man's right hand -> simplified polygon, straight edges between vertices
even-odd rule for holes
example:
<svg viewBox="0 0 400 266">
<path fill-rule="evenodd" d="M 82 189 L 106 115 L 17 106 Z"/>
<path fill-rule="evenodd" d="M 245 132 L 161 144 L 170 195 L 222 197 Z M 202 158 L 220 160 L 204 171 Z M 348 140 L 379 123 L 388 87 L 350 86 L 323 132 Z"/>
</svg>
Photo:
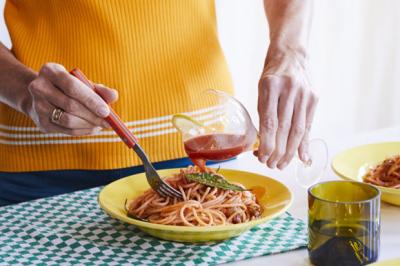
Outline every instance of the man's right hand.
<svg viewBox="0 0 400 266">
<path fill-rule="evenodd" d="M 55 63 L 47 63 L 40 69 L 39 74 L 29 85 L 28 88 L 32 99 L 28 108 L 28 114 L 41 131 L 62 133 L 75 136 L 92 134 L 99 131 L 103 128 L 108 126 L 104 119 L 108 116 L 110 111 L 107 103 L 115 102 L 118 98 L 118 94 L 116 90 L 108 88 L 100 84 L 96 84 L 96 89 L 100 96 L 95 92 L 69 73 L 63 66 Z M 56 121 L 52 120 L 53 111 L 57 108 L 63 111 L 61 117 Z"/>
</svg>

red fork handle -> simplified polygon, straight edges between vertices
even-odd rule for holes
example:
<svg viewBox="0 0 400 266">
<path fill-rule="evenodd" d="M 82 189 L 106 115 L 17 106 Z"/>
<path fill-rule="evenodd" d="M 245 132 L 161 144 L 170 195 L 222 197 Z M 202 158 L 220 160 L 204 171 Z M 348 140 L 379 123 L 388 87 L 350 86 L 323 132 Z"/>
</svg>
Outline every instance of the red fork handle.
<svg viewBox="0 0 400 266">
<path fill-rule="evenodd" d="M 110 115 L 105 118 L 104 118 L 113 129 L 123 141 L 129 148 L 132 148 L 138 141 L 137 139 L 120 118 L 111 107 L 109 107 L 110 111 Z M 70 71 L 71 76 L 72 75 L 78 79 L 90 88 L 95 92 L 101 97 L 102 97 L 98 92 L 96 89 L 95 85 L 77 68 L 74 69 Z"/>
</svg>

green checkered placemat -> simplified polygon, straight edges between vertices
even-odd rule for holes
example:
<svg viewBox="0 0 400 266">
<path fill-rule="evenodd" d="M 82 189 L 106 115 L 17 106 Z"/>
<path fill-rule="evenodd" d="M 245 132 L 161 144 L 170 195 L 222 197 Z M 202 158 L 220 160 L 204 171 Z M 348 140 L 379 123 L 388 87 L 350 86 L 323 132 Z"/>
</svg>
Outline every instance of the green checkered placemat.
<svg viewBox="0 0 400 266">
<path fill-rule="evenodd" d="M 134 226 L 123 223 L 108 216 L 100 209 L 97 203 L 97 196 L 99 188 L 92 189 L 0 208 L 0 265 L 148 265 L 211 265 L 235 261 L 297 249 L 305 246 L 307 242 L 306 228 L 304 222 L 287 214 L 281 216 L 266 224 L 261 225 L 235 238 L 223 242 L 208 244 L 187 244 L 164 241 L 152 237 L 142 232 Z"/>
</svg>

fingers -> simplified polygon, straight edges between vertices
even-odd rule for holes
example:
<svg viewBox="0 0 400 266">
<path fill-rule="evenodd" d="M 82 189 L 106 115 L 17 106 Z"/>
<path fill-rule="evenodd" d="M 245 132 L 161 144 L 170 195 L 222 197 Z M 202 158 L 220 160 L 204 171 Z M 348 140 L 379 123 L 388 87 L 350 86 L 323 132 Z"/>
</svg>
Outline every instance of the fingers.
<svg viewBox="0 0 400 266">
<path fill-rule="evenodd" d="M 67 135 L 76 136 L 80 136 L 91 135 L 101 131 L 101 127 L 90 128 L 86 129 L 79 129 L 75 128 L 71 129 L 72 128 L 66 128 L 62 126 L 52 123 L 50 123 L 46 129 L 45 132 L 47 132 L 52 133 L 50 132 L 58 133 L 62 133 Z"/>
<path fill-rule="evenodd" d="M 111 104 L 117 101 L 118 99 L 118 91 L 107 87 L 102 84 L 97 84 L 95 85 L 97 93 L 101 96 L 103 100 L 107 102 L 109 104 Z M 105 121 L 104 120 L 102 126 L 105 128 L 110 128 L 110 125 Z"/>
<path fill-rule="evenodd" d="M 291 161 L 295 154 L 303 138 L 305 132 L 306 116 L 306 104 L 307 98 L 304 91 L 302 91 L 298 94 L 294 108 L 294 112 L 292 122 L 288 139 L 287 143 L 286 152 L 284 156 L 280 160 L 277 165 L 278 168 L 281 169 L 285 168 L 290 161 Z"/>
<path fill-rule="evenodd" d="M 74 99 L 79 102 L 96 115 L 102 118 L 107 117 L 110 111 L 108 106 L 106 102 L 95 92 L 76 78 L 71 75 L 66 71 L 64 67 L 58 64 L 52 63 L 47 63 L 40 69 L 39 75 L 49 80 L 54 86 L 58 88 L 66 95 Z"/>
<path fill-rule="evenodd" d="M 306 131 L 300 144 L 298 150 L 299 157 L 301 161 L 307 164 L 308 164 L 310 159 L 309 152 L 309 133 L 306 129 Z"/>
<path fill-rule="evenodd" d="M 273 153 L 267 162 L 268 167 L 275 168 L 277 164 L 285 154 L 287 143 L 288 138 L 291 126 L 295 100 L 296 95 L 291 84 L 285 81 L 283 85 L 283 90 L 280 96 L 278 106 L 278 127 L 276 135 L 276 146 Z"/>
<path fill-rule="evenodd" d="M 102 84 L 97 84 L 95 85 L 97 93 L 100 94 L 101 98 L 109 104 L 116 102 L 118 99 L 118 91 L 114 89 L 109 88 Z"/>
<path fill-rule="evenodd" d="M 278 125 L 277 111 L 278 107 L 279 91 L 275 88 L 277 88 L 275 79 L 266 78 L 262 80 L 260 84 L 259 89 L 258 109 L 260 117 L 260 144 L 257 155 L 260 162 L 265 163 L 274 150 L 275 146 L 275 140 L 276 132 Z"/>
<path fill-rule="evenodd" d="M 301 160 L 305 163 L 309 163 L 310 162 L 309 149 L 308 150 L 309 144 L 309 135 L 311 128 L 315 112 L 318 103 L 318 99 L 313 93 L 308 99 L 306 115 L 305 130 L 301 143 L 300 143 L 298 151 L 300 159 Z"/>
<path fill-rule="evenodd" d="M 65 128 L 74 129 L 93 129 L 97 127 L 90 123 L 89 123 L 81 118 L 66 112 L 63 112 L 59 120 L 55 122 L 52 123 L 54 123 L 61 126 Z"/>
<path fill-rule="evenodd" d="M 49 103 L 56 107 L 60 108 L 66 112 L 71 114 L 84 120 L 93 127 L 98 126 L 107 127 L 108 125 L 104 120 L 93 113 L 78 101 L 66 95 L 52 84 L 51 82 L 43 77 L 39 77 L 34 81 L 30 84 L 29 88 L 32 94 L 36 95 L 40 98 L 46 99 Z M 85 127 L 89 129 L 89 126 Z"/>
<path fill-rule="evenodd" d="M 258 109 L 260 117 L 260 145 L 257 153 L 255 153 L 261 163 L 266 163 L 268 167 L 273 168 L 277 167 L 281 169 L 285 168 L 292 159 L 297 151 L 301 160 L 308 163 L 308 149 L 309 133 L 317 103 L 317 98 L 314 93 L 310 90 L 307 84 L 288 76 L 265 75 L 260 81 Z"/>
<path fill-rule="evenodd" d="M 47 100 L 36 95 L 33 95 L 34 101 L 33 101 L 35 109 L 35 117 L 34 121 L 38 126 L 42 132 L 53 132 L 62 133 L 75 136 L 87 135 L 95 133 L 101 130 L 101 127 L 97 127 L 80 118 L 65 112 L 63 112 L 59 120 L 55 122 L 51 120 L 52 113 L 56 107 L 49 103 Z"/>
<path fill-rule="evenodd" d="M 63 66 L 53 63 L 48 63 L 42 67 L 37 78 L 29 84 L 28 89 L 32 96 L 32 107 L 29 114 L 37 126 L 44 132 L 58 132 L 70 135 L 83 135 L 92 134 L 99 131 L 103 127 L 108 127 L 108 123 L 103 118 L 108 116 L 110 111 L 107 103 L 115 102 L 118 98 L 117 91 L 100 84 L 96 85 L 96 92 L 68 73 Z M 56 121 L 51 121 L 52 114 L 55 108 L 60 108 L 63 112 L 60 118 Z"/>
</svg>

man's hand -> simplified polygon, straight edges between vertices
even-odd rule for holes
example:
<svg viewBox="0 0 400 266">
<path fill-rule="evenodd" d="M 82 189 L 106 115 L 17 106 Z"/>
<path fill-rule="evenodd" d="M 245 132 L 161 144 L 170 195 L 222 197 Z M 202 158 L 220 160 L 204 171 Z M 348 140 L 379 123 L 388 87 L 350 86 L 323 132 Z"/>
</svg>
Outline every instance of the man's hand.
<svg viewBox="0 0 400 266">
<path fill-rule="evenodd" d="M 260 119 L 260 146 L 257 154 L 259 161 L 266 164 L 271 168 L 283 169 L 291 160 L 297 151 L 301 160 L 308 163 L 308 147 L 309 133 L 317 103 L 317 96 L 312 92 L 306 69 L 307 57 L 307 44 L 312 14 L 312 0 L 264 0 L 264 5 L 269 26 L 270 43 L 266 60 L 259 84 L 258 108 Z"/>
<path fill-rule="evenodd" d="M 31 97 L 30 106 L 26 108 L 28 114 L 42 132 L 55 132 L 78 136 L 92 134 L 99 131 L 104 127 L 108 127 L 108 124 L 102 119 L 108 116 L 110 111 L 107 103 L 115 102 L 118 98 L 118 94 L 116 90 L 108 88 L 103 85 L 97 84 L 96 89 L 101 95 L 101 97 L 88 87 L 76 78 L 69 74 L 67 70 L 61 65 L 53 63 L 47 63 L 40 69 L 39 74 L 28 86 Z M 56 107 L 64 111 L 58 121 L 52 121 L 51 116 Z"/>
<path fill-rule="evenodd" d="M 271 168 L 278 167 L 280 170 L 287 166 L 297 151 L 302 162 L 309 162 L 308 149 L 309 133 L 311 126 L 318 99 L 311 89 L 310 83 L 307 75 L 305 63 L 303 56 L 295 53 L 280 53 L 269 50 L 265 66 L 259 82 L 259 88 L 258 109 L 260 120 L 260 144 L 258 152 L 258 158 L 260 162 L 265 163 Z"/>
</svg>

